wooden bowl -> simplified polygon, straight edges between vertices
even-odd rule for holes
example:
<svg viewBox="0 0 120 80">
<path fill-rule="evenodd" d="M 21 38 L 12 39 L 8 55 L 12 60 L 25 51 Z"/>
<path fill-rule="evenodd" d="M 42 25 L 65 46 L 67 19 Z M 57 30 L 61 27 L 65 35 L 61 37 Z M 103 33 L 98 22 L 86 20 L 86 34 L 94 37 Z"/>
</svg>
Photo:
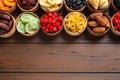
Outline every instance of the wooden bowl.
<svg viewBox="0 0 120 80">
<path fill-rule="evenodd" d="M 116 13 L 112 16 L 111 21 L 111 26 L 112 24 L 111 30 L 115 35 L 120 36 L 120 32 L 118 32 L 118 31 L 114 29 L 113 20 L 114 16 L 118 13 L 120 13 L 120 11 Z"/>
<path fill-rule="evenodd" d="M 90 5 L 88 2 L 87 0 L 87 7 L 90 12 L 103 12 L 107 10 L 111 4 L 112 1 L 110 0 L 108 0 L 108 6 L 104 9 L 101 10 L 97 9 L 99 10 L 94 10 Z"/>
<path fill-rule="evenodd" d="M 82 31 L 81 29 L 81 32 L 77 33 L 79 32 L 74 33 L 70 31 L 66 28 L 65 21 L 63 21 L 63 24 L 65 32 L 69 35 L 74 36 L 78 36 L 82 34 L 85 30 L 87 25 L 87 21 L 85 16 L 81 13 L 77 12 L 71 12 L 65 16 L 64 20 L 70 15 L 74 13 L 78 13 L 84 18 L 86 25 L 85 23 L 85 27 Z"/>
<path fill-rule="evenodd" d="M 103 36 L 109 31 L 111 27 L 106 29 L 107 30 L 103 33 L 96 33 L 88 26 L 90 25 L 87 25 L 87 29 L 90 34 L 97 37 L 102 36 Z M 108 19 L 110 23 L 111 26 L 111 24 L 110 17 L 104 13 L 102 12 L 104 16 L 106 16 Z M 88 21 L 89 23 L 90 19 L 88 16 Z M 95 13 L 99 13 L 100 12 L 95 12 Z M 93 13 L 93 14 L 94 14 L 94 13 Z"/>
<path fill-rule="evenodd" d="M 81 8 L 82 9 L 74 10 L 68 7 L 65 0 L 64 1 L 65 9 L 69 12 L 81 12 L 85 9 L 86 5 Z M 87 2 L 87 1 L 86 0 L 86 2 Z"/>
<path fill-rule="evenodd" d="M 45 6 L 40 5 L 42 9 L 43 11 L 48 12 L 58 12 L 62 9 L 63 5 L 63 0 L 62 1 L 62 2 L 59 7 L 60 8 L 54 11 L 50 11 L 44 7 Z M 40 0 L 39 3 L 40 4 Z"/>
<path fill-rule="evenodd" d="M 38 0 L 37 1 L 36 5 L 32 8 L 29 10 L 24 9 L 19 5 L 18 0 L 17 1 L 17 5 L 22 12 L 36 12 L 39 7 L 39 5 Z"/>
<path fill-rule="evenodd" d="M 12 18 L 13 22 L 13 26 L 11 30 L 7 33 L 2 35 L 0 35 L 1 38 L 6 38 L 10 37 L 14 34 L 16 30 L 15 23 L 16 23 L 15 19 L 11 14 L 7 12 L 2 12 L 6 14 L 7 14 Z"/>
<path fill-rule="evenodd" d="M 18 25 L 18 22 L 20 18 L 23 14 L 31 14 L 37 18 L 39 21 L 39 17 L 35 14 L 31 12 L 24 12 L 22 13 L 17 17 L 16 22 L 16 29 Z M 39 27 L 35 30 L 37 31 L 35 31 L 31 34 L 25 34 L 18 32 L 24 36 L 29 37 L 36 35 L 39 31 L 40 27 L 40 21 L 39 23 Z"/>
<path fill-rule="evenodd" d="M 113 0 L 112 0 L 111 7 L 115 12 L 118 12 L 120 10 L 116 8 L 114 4 Z"/>
<path fill-rule="evenodd" d="M 0 8 L 0 12 L 6 12 L 11 13 L 15 11 L 17 7 L 17 0 L 14 5 L 15 6 L 13 6 L 8 10 L 1 10 Z"/>
<path fill-rule="evenodd" d="M 59 34 L 61 33 L 59 32 L 61 32 L 63 28 L 63 24 L 61 29 L 61 30 L 60 30 L 54 33 L 49 33 L 45 32 L 42 28 L 42 25 L 41 28 L 42 30 L 46 35 L 51 36 L 55 36 Z M 41 22 L 41 20 L 47 13 L 46 13 L 43 15 L 42 16 L 40 19 Z M 60 16 L 60 15 L 59 14 L 59 16 Z M 62 21 L 63 23 L 63 20 Z M 41 26 L 41 23 L 40 24 Z"/>
</svg>

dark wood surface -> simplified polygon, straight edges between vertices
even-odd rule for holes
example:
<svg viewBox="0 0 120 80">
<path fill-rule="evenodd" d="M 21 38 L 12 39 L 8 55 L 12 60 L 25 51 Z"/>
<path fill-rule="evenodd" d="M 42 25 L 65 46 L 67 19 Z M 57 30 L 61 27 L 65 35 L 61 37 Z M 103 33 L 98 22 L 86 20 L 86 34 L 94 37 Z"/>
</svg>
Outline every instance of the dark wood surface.
<svg viewBox="0 0 120 80">
<path fill-rule="evenodd" d="M 77 37 L 72 37 L 66 34 L 64 30 L 57 36 L 53 37 L 50 37 L 46 35 L 40 30 L 38 34 L 32 37 L 25 37 L 21 35 L 16 31 L 16 32 L 12 37 L 5 39 L 0 38 L 0 80 L 120 80 L 120 37 L 115 36 L 110 30 L 105 36 L 101 37 L 92 37 L 87 31 L 87 30 L 81 35 Z M 110 17 L 114 14 L 112 9 L 108 9 L 105 13 L 109 15 Z M 18 8 L 12 15 L 16 18 L 21 12 L 20 12 Z M 36 13 L 40 18 L 44 12 L 39 8 L 39 9 Z M 64 6 L 61 12 L 60 10 L 60 14 L 64 17 L 67 14 L 64 8 Z M 84 12 L 82 13 L 86 15 L 86 18 L 90 13 L 86 8 Z"/>
</svg>

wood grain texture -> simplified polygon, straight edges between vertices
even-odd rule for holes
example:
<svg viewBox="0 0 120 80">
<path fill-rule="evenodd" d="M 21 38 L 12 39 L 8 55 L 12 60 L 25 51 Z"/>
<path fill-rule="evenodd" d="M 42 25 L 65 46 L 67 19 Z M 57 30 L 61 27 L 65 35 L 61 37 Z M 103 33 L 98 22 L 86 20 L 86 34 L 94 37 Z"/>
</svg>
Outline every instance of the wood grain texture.
<svg viewBox="0 0 120 80">
<path fill-rule="evenodd" d="M 95 45 L 89 44 L 1 44 L 0 47 L 0 72 L 120 72 L 120 51 L 119 49 L 120 45 L 112 44 L 93 44 Z"/>
<path fill-rule="evenodd" d="M 41 31 L 43 30 L 40 30 L 38 34 L 32 37 L 25 37 L 21 35 L 16 31 L 16 33 L 11 37 L 7 39 L 1 39 L 0 37 L 0 44 L 120 44 L 120 38 L 114 35 L 113 36 L 113 32 L 112 34 L 111 31 L 104 36 L 102 37 L 96 37 L 90 36 L 88 32 L 87 31 L 87 30 L 81 35 L 77 37 L 72 37 L 66 34 L 67 33 L 63 30 L 59 35 L 52 37 L 50 37 L 46 35 Z"/>
<path fill-rule="evenodd" d="M 13 73 L 9 74 L 2 74 L 4 73 L 0 74 L 0 80 L 120 80 L 120 74 L 85 74 L 73 73 L 75 74 L 71 73 L 66 73 L 68 74 L 64 73 L 60 74 L 62 73 L 58 74 L 60 73 L 50 73 L 52 74 L 44 73 L 38 73 L 40 74 L 36 73 L 32 74 L 33 73 L 29 73 L 23 74 L 25 73 L 18 73 L 20 74 L 16 73 L 17 74 Z"/>
</svg>

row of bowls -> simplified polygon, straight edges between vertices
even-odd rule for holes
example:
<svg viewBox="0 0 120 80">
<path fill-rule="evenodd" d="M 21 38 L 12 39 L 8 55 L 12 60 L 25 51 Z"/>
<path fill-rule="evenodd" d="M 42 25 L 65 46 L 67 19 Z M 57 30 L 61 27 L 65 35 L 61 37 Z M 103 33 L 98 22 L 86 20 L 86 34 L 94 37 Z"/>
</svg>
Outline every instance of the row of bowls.
<svg viewBox="0 0 120 80">
<path fill-rule="evenodd" d="M 88 3 L 87 0 L 86 0 L 87 4 L 80 9 L 76 10 L 70 9 L 67 5 L 65 0 L 62 0 L 62 3 L 60 5 L 59 9 L 58 9 L 54 11 L 51 12 L 54 12 L 59 12 L 61 9 L 63 5 L 64 2 L 65 7 L 68 12 L 76 11 L 81 12 L 85 9 L 86 5 L 87 5 L 89 11 L 91 12 L 95 12 L 97 11 L 92 8 L 91 7 Z M 16 7 L 18 6 L 21 11 L 24 12 L 29 12 L 27 11 L 31 12 L 34 12 L 38 9 L 40 2 L 41 1 L 37 0 L 37 2 L 35 6 L 31 9 L 30 10 L 26 10 L 21 7 L 18 2 L 18 0 L 17 0 L 14 6 L 10 8 L 10 10 L 8 11 L 4 11 L 0 10 L 0 11 L 5 12 L 13 13 L 11 12 L 15 11 Z M 119 11 L 115 6 L 113 2 L 113 0 L 108 0 L 109 4 L 106 8 L 102 10 L 97 10 L 99 11 L 103 11 L 107 10 L 107 8 L 111 5 L 112 7 L 115 11 Z M 45 8 L 40 5 L 42 9 L 46 12 L 50 12 L 51 11 L 46 10 Z M 113 4 L 111 4 L 111 3 L 112 3 Z"/>
<path fill-rule="evenodd" d="M 63 25 L 60 31 L 53 34 L 54 33 L 46 33 L 44 30 L 43 32 L 48 35 L 50 36 L 54 36 L 57 35 L 62 31 L 63 27 L 64 27 L 64 28 L 66 32 L 67 33 L 72 36 L 78 36 L 84 32 L 87 27 L 88 32 L 92 35 L 95 36 L 103 36 L 104 35 L 111 29 L 114 34 L 120 36 L 120 32 L 118 32 L 118 31 L 114 29 L 113 22 L 113 17 L 118 13 L 120 13 L 120 12 L 115 13 L 111 19 L 110 20 L 109 16 L 104 13 L 103 12 L 104 16 L 106 16 L 107 17 L 110 23 L 111 27 L 107 29 L 104 33 L 99 34 L 95 33 L 87 26 L 89 20 L 89 16 L 87 20 L 85 16 L 84 15 L 84 14 L 77 12 L 71 12 L 69 13 L 68 13 L 64 19 L 63 18 L 62 23 Z M 83 27 L 85 27 L 82 31 L 78 33 L 74 33 L 70 31 L 66 28 L 65 21 L 64 23 L 65 20 L 68 16 L 69 15 L 73 13 L 78 13 L 84 18 L 85 22 L 85 26 Z M 19 21 L 20 16 L 27 13 L 27 14 L 31 14 L 37 18 L 38 19 L 42 19 L 40 18 L 35 14 L 32 12 L 24 12 L 19 15 L 15 21 L 14 17 L 9 13 L 5 12 L 2 12 L 9 15 L 10 17 L 11 15 L 11 19 L 12 18 L 14 22 L 13 23 L 13 27 L 8 33 L 1 35 L 0 36 L 0 37 L 5 38 L 12 36 L 15 32 L 17 28 L 18 24 L 18 19 Z M 30 34 L 21 34 L 28 37 L 29 37 L 34 35 L 38 33 L 40 28 L 41 28 L 41 24 L 39 20 L 39 27 L 34 33 Z M 100 12 L 94 12 L 97 13 L 102 13 Z M 47 14 L 46 12 L 44 15 Z M 94 14 L 93 12 L 91 15 Z"/>
</svg>

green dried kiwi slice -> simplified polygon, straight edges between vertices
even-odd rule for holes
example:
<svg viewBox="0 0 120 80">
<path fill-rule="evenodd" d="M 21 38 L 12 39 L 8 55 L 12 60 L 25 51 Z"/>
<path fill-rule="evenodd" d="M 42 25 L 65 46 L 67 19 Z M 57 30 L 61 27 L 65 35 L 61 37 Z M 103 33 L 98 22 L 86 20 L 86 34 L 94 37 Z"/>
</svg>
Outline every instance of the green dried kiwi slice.
<svg viewBox="0 0 120 80">
<path fill-rule="evenodd" d="M 30 20 L 29 23 L 31 28 L 33 29 L 37 29 L 39 26 L 39 21 L 36 17 L 34 20 L 34 18 Z"/>
<path fill-rule="evenodd" d="M 26 33 L 30 34 L 34 32 L 36 29 L 31 28 L 30 24 L 28 22 L 25 27 L 25 29 Z"/>
<path fill-rule="evenodd" d="M 18 21 L 17 30 L 19 32 L 25 34 L 25 27 L 23 23 L 21 22 L 23 21 Z"/>
<path fill-rule="evenodd" d="M 24 14 L 20 17 L 21 21 L 22 21 L 26 23 L 30 21 L 31 19 L 35 18 L 33 15 L 29 14 Z"/>
</svg>

